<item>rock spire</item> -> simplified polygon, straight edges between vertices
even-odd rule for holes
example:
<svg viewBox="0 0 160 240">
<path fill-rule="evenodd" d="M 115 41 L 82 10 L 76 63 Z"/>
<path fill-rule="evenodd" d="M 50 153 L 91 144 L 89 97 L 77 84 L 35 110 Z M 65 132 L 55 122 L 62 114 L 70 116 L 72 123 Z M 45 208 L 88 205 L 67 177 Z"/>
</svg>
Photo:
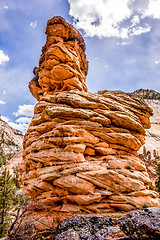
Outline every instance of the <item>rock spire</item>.
<svg viewBox="0 0 160 240">
<path fill-rule="evenodd" d="M 137 208 L 141 208 L 145 206 L 159 206 L 159 199 L 152 182 L 149 178 L 144 164 L 138 157 L 137 152 L 144 143 L 145 137 L 145 129 L 150 127 L 149 117 L 152 115 L 152 111 L 145 102 L 120 91 L 100 91 L 94 94 L 87 92 L 85 80 L 88 68 L 88 64 L 85 54 L 85 43 L 80 33 L 69 24 L 61 17 L 55 17 L 48 21 L 46 30 L 47 38 L 46 44 L 43 48 L 39 63 L 38 78 L 30 82 L 29 87 L 32 94 L 37 98 L 38 102 L 35 107 L 33 119 L 25 136 L 23 146 L 24 146 L 23 159 L 20 168 L 23 191 L 31 197 L 27 218 L 34 222 L 36 229 L 43 230 L 46 225 L 51 226 L 53 221 L 57 219 L 62 220 L 80 214 L 101 214 L 105 216 L 127 212 Z"/>
<path fill-rule="evenodd" d="M 40 98 L 49 92 L 53 93 L 59 91 L 67 91 L 75 89 L 82 91 L 87 91 L 87 87 L 85 83 L 85 78 L 87 74 L 88 68 L 88 61 L 86 60 L 85 49 L 85 44 L 83 39 L 79 32 L 75 29 L 61 17 L 54 17 L 47 22 L 47 26 L 46 31 L 47 39 L 46 43 L 42 49 L 42 53 L 39 62 L 39 78 L 37 82 L 33 79 L 29 84 L 30 91 L 37 100 L 40 100 Z"/>
</svg>

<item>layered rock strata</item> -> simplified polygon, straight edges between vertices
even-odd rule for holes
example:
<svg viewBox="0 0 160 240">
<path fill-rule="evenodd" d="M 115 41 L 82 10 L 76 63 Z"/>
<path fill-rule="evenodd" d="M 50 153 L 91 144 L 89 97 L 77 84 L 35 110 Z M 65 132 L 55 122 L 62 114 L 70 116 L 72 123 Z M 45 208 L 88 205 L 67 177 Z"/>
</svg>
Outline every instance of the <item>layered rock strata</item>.
<svg viewBox="0 0 160 240">
<path fill-rule="evenodd" d="M 44 204 L 54 206 L 60 212 L 71 211 L 75 212 L 98 213 L 114 211 L 120 210 L 129 211 L 135 208 L 139 208 L 146 204 L 153 206 L 158 202 L 158 195 L 154 190 L 152 182 L 149 178 L 144 163 L 137 156 L 137 152 L 144 143 L 145 134 L 144 127 L 149 127 L 148 117 L 152 111 L 144 104 L 130 98 L 127 94 L 120 92 L 103 92 L 95 94 L 72 90 L 62 92 L 50 93 L 43 97 L 35 107 L 35 113 L 24 140 L 24 145 L 23 162 L 21 165 L 21 178 L 24 192 Z"/>
<path fill-rule="evenodd" d="M 150 127 L 149 117 L 152 115 L 152 111 L 145 102 L 134 98 L 123 92 L 119 91 L 101 91 L 95 94 L 87 92 L 85 81 L 88 66 L 85 54 L 85 45 L 83 40 L 78 31 L 59 17 L 55 17 L 48 21 L 46 33 L 47 33 L 47 41 L 45 46 L 43 47 L 39 65 L 39 78 L 37 82 L 30 81 L 30 89 L 32 93 L 39 101 L 35 107 L 33 119 L 25 136 L 24 143 L 23 161 L 20 167 L 21 177 L 21 182 L 23 186 L 23 191 L 31 197 L 32 217 L 45 219 L 45 224 L 38 227 L 42 230 L 47 224 L 50 225 L 54 217 L 60 218 L 60 220 L 80 214 L 101 214 L 106 216 L 110 213 L 127 212 L 137 208 L 141 208 L 145 205 L 150 206 L 159 206 L 158 194 L 154 190 L 154 186 L 148 175 L 144 163 L 137 157 L 137 152 L 144 143 L 145 135 L 145 129 Z"/>
<path fill-rule="evenodd" d="M 53 92 L 62 91 L 66 91 L 76 89 L 82 91 L 87 91 L 87 87 L 85 83 L 85 78 L 87 74 L 88 68 L 88 62 L 86 58 L 85 51 L 85 44 L 83 39 L 79 32 L 75 29 L 61 17 L 55 17 L 47 22 L 47 26 L 46 31 L 47 39 L 46 43 L 43 47 L 41 56 L 39 62 L 39 78 L 37 83 L 35 80 L 30 81 L 29 86 L 30 90 L 34 97 L 38 100 L 49 91 Z"/>
</svg>

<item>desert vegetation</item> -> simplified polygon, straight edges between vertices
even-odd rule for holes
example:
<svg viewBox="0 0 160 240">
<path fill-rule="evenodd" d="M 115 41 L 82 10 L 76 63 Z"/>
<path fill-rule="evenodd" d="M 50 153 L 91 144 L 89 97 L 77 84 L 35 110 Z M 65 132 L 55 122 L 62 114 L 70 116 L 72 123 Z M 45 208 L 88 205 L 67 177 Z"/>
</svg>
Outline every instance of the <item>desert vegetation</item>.
<svg viewBox="0 0 160 240">
<path fill-rule="evenodd" d="M 145 89 L 141 89 L 137 90 L 130 94 L 132 95 L 139 98 L 144 99 L 149 99 L 160 100 L 160 93 L 153 90 Z"/>
<path fill-rule="evenodd" d="M 149 177 L 155 178 L 156 191 L 160 194 L 160 156 L 158 152 L 154 149 L 152 152 L 146 149 L 145 145 L 143 148 L 143 153 L 139 155 L 142 160 L 144 161 L 148 171 L 149 175 L 153 175 L 155 176 L 151 176 Z M 155 170 L 155 174 L 152 174 L 150 171 L 148 166 L 152 166 Z"/>
<path fill-rule="evenodd" d="M 26 205 L 29 199 L 29 197 L 22 192 L 21 189 L 21 185 L 20 185 L 18 180 L 19 176 L 18 166 L 15 166 L 12 170 L 12 175 L 10 172 L 5 166 L 8 161 L 13 157 L 13 153 L 11 152 L 6 155 L 3 150 L 3 142 L 1 139 L 0 146 L 0 237 L 2 237 L 6 236 L 9 227 L 14 220 L 17 214 L 17 211 L 22 210 Z"/>
</svg>

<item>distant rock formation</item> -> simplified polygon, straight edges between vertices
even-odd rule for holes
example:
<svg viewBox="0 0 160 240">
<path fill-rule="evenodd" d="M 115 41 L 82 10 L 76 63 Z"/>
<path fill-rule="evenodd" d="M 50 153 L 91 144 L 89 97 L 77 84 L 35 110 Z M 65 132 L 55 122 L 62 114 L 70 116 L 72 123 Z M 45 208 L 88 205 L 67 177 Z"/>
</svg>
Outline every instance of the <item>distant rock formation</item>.
<svg viewBox="0 0 160 240">
<path fill-rule="evenodd" d="M 142 99 L 149 99 L 160 100 L 160 93 L 154 90 L 144 89 L 140 89 L 138 90 L 137 90 L 131 93 L 130 94 L 135 97 Z"/>
<path fill-rule="evenodd" d="M 85 82 L 85 77 L 87 73 L 88 65 L 85 54 L 85 45 L 83 39 L 79 33 L 61 17 L 55 17 L 47 22 L 47 42 L 43 48 L 39 64 L 39 78 L 35 81 L 30 81 L 30 89 L 32 93 L 39 101 L 35 107 L 33 119 L 25 136 L 23 158 L 20 168 L 23 191 L 33 199 L 30 202 L 28 211 L 25 214 L 27 222 L 34 224 L 35 231 L 43 231 L 54 226 L 61 220 L 80 214 L 101 214 L 106 217 L 112 214 L 116 215 L 146 206 L 159 206 L 159 196 L 154 190 L 154 186 L 147 173 L 145 165 L 138 157 L 137 152 L 144 143 L 145 135 L 145 129 L 150 127 L 149 117 L 152 115 L 152 111 L 144 101 L 135 98 L 121 91 L 101 91 L 95 94 L 87 92 L 87 88 Z"/>
<path fill-rule="evenodd" d="M 153 114 L 150 119 L 151 124 L 151 128 L 147 129 L 146 132 L 145 144 L 140 148 L 139 152 L 140 156 L 145 163 L 149 176 L 153 183 L 154 182 L 155 182 L 157 178 L 157 166 L 156 161 L 158 164 L 160 157 L 160 93 L 153 90 L 147 90 L 141 89 L 133 92 L 132 94 L 132 96 L 139 98 L 143 98 L 144 100 L 153 111 Z"/>
<path fill-rule="evenodd" d="M 1 119 L 1 115 L 0 118 L 0 151 L 1 161 L 4 157 L 6 160 L 6 161 L 13 157 L 21 148 L 22 150 L 23 135 L 21 131 L 17 130 L 14 129 L 9 126 L 6 122 Z"/>
<path fill-rule="evenodd" d="M 149 106 L 149 107 L 153 109 L 153 115 L 150 119 L 151 124 L 151 128 L 146 130 L 146 139 L 145 144 L 146 150 L 150 151 L 153 156 L 153 154 L 154 149 L 156 152 L 156 153 L 160 155 L 160 98 L 159 100 L 151 99 L 145 99 L 145 101 Z"/>
<path fill-rule="evenodd" d="M 143 98 L 144 100 L 153 111 L 153 114 L 150 119 L 151 124 L 151 128 L 146 130 L 146 137 L 145 144 L 140 150 L 141 154 L 143 152 L 143 148 L 145 145 L 146 151 L 150 151 L 150 152 L 153 157 L 153 152 L 156 151 L 156 155 L 160 155 L 160 93 L 153 90 L 149 90 L 141 89 L 140 90 L 134 91 L 131 95 L 138 98 Z"/>
</svg>

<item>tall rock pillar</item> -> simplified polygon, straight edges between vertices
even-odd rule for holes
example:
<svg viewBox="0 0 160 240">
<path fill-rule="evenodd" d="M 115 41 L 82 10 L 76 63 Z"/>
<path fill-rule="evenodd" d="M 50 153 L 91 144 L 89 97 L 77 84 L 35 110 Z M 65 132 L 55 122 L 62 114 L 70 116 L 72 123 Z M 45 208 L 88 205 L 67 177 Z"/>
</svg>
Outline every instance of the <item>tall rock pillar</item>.
<svg viewBox="0 0 160 240">
<path fill-rule="evenodd" d="M 154 186 L 147 173 L 144 163 L 138 157 L 137 152 L 144 143 L 145 135 L 145 129 L 150 127 L 149 118 L 153 111 L 141 100 L 134 98 L 123 92 L 119 91 L 101 91 L 94 94 L 87 91 L 85 80 L 88 68 L 88 64 L 85 54 L 85 43 L 80 33 L 69 24 L 62 17 L 55 17 L 48 21 L 46 30 L 47 38 L 46 44 L 43 48 L 36 77 L 30 82 L 29 87 L 32 94 L 37 98 L 38 102 L 35 107 L 33 118 L 24 139 L 24 145 L 23 160 L 20 167 L 21 177 L 21 183 L 23 186 L 23 191 L 31 197 L 26 215 L 26 221 L 33 222 L 34 226 L 37 231 L 42 231 L 56 226 L 57 222 L 70 217 L 80 214 L 86 215 L 93 214 L 100 214 L 104 216 L 117 216 L 137 208 L 141 208 L 145 206 L 159 206 L 159 200 L 158 195 L 154 190 Z"/>
</svg>

